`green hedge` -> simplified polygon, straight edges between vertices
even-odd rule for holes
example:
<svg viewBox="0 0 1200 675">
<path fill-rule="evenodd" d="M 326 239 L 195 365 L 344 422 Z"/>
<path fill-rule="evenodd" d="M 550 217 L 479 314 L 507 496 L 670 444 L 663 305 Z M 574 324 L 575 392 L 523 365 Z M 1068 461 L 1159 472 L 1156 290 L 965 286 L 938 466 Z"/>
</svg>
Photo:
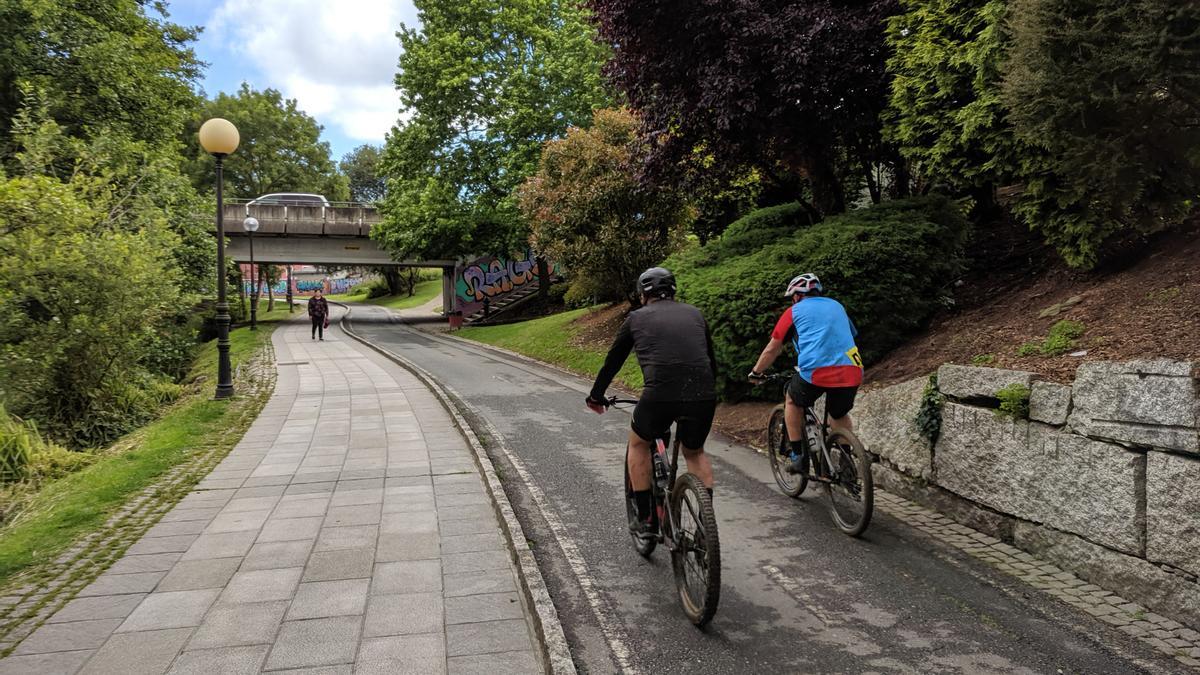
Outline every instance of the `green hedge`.
<svg viewBox="0 0 1200 675">
<path fill-rule="evenodd" d="M 868 365 L 917 331 L 944 304 L 951 286 L 962 270 L 961 253 L 969 227 L 956 202 L 940 196 L 890 201 L 875 207 L 853 211 L 804 228 L 807 218 L 793 204 L 755 212 L 730 226 L 724 238 L 705 247 L 686 251 L 666 261 L 679 280 L 680 298 L 700 308 L 712 329 L 717 360 L 720 370 L 719 386 L 723 398 L 736 400 L 756 393 L 773 396 L 778 392 L 754 391 L 743 381 L 788 302 L 782 295 L 788 279 L 807 270 L 819 274 L 828 295 L 843 303 L 859 329 L 859 347 Z M 784 355 L 776 365 L 786 367 L 790 356 Z"/>
</svg>

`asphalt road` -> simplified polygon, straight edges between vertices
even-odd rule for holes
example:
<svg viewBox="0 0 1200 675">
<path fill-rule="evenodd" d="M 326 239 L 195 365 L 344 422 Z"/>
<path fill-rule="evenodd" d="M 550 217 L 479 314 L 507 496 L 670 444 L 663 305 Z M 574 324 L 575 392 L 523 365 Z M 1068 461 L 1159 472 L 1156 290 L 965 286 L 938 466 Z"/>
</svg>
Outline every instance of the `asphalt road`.
<svg viewBox="0 0 1200 675">
<path fill-rule="evenodd" d="M 703 632 L 690 625 L 678 606 L 668 553 L 661 547 L 648 562 L 633 551 L 624 524 L 622 457 L 629 413 L 613 411 L 599 418 L 581 404 L 590 382 L 397 324 L 380 308 L 355 305 L 352 316 L 355 332 L 423 366 L 474 409 L 477 432 L 491 427 L 501 438 L 488 447 L 535 552 L 580 672 L 703 673 L 1106 673 L 1175 672 L 1180 666 L 1121 633 L 878 512 L 864 538 L 852 540 L 834 529 L 822 500 L 810 493 L 795 501 L 776 490 L 766 460 L 749 449 L 715 440 L 709 444 L 717 478 L 715 497 L 723 561 L 722 603 L 712 624 Z"/>
</svg>

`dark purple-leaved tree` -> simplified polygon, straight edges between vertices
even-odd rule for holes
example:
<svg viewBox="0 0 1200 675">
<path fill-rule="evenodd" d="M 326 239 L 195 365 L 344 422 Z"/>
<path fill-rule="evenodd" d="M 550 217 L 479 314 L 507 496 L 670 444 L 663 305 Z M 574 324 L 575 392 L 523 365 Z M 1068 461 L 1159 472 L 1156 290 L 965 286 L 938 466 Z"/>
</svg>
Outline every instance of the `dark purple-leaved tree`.
<svg viewBox="0 0 1200 675">
<path fill-rule="evenodd" d="M 701 152 L 730 165 L 783 167 L 809 180 L 816 208 L 826 214 L 845 210 L 847 177 L 854 176 L 856 186 L 867 180 L 879 152 L 880 111 L 888 99 L 884 31 L 886 18 L 898 11 L 898 0 L 587 0 L 600 34 L 614 51 L 606 73 L 643 120 L 642 136 L 646 151 L 645 177 L 650 181 L 675 180 L 678 169 Z"/>
</svg>

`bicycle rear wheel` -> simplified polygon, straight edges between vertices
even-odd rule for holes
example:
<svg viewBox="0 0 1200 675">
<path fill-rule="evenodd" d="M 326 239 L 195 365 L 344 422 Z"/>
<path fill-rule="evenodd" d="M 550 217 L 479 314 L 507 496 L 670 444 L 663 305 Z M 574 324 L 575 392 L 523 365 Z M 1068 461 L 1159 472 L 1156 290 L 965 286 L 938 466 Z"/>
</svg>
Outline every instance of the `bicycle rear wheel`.
<svg viewBox="0 0 1200 675">
<path fill-rule="evenodd" d="M 768 426 L 768 455 L 772 471 L 777 484 L 783 493 L 797 499 L 806 489 L 808 482 L 807 472 L 799 474 L 792 474 L 787 472 L 787 468 L 790 461 L 786 428 L 784 405 L 778 405 L 772 412 Z"/>
<path fill-rule="evenodd" d="M 865 531 L 870 522 L 873 512 L 873 479 L 871 469 L 871 461 L 861 442 L 852 432 L 838 430 L 830 433 L 826 441 L 833 467 L 830 467 L 832 482 L 826 486 L 830 501 L 829 511 L 836 525 L 845 534 L 857 537 Z"/>
<path fill-rule="evenodd" d="M 716 520 L 711 498 L 699 479 L 689 473 L 684 473 L 675 484 L 671 494 L 671 532 L 675 545 L 672 551 L 672 559 L 677 588 L 686 615 L 697 627 L 705 627 L 715 615 L 720 595 L 720 551 Z"/>
<path fill-rule="evenodd" d="M 638 554 L 646 558 L 651 556 L 657 545 L 656 539 L 638 537 L 635 531 L 639 524 L 638 508 L 633 493 L 632 485 L 629 477 L 628 462 L 628 448 L 627 448 L 624 477 L 626 510 L 627 514 L 627 524 L 634 547 Z"/>
</svg>

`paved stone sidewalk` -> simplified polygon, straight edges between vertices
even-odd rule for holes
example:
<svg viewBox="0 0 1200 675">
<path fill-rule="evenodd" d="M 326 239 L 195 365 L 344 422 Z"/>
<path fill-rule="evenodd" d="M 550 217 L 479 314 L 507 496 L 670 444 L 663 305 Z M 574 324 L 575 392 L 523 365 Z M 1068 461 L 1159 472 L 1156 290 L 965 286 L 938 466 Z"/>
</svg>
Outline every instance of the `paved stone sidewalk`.
<svg viewBox="0 0 1200 675">
<path fill-rule="evenodd" d="M 529 673 L 541 671 L 528 615 L 504 539 L 469 448 L 435 397 L 414 376 L 332 329 L 323 343 L 310 341 L 307 324 L 278 327 L 273 339 L 280 371 L 275 392 L 258 420 L 228 457 L 115 564 L 18 646 L 13 655 L 0 661 L 0 674 L 75 673 L 250 673 L 312 668 L 321 673 Z"/>
</svg>

